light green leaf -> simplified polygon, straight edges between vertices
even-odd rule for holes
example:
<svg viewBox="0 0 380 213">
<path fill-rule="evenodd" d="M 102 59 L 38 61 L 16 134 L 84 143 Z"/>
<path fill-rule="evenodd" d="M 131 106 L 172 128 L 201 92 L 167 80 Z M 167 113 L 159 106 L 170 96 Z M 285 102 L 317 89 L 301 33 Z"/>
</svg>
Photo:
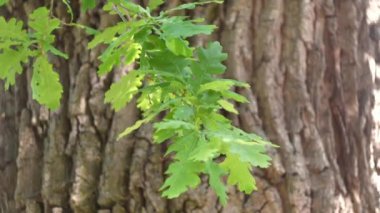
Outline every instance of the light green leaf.
<svg viewBox="0 0 380 213">
<path fill-rule="evenodd" d="M 55 48 L 55 47 L 51 45 L 47 45 L 46 49 L 55 55 L 59 56 L 65 59 L 68 59 L 68 55 Z"/>
<path fill-rule="evenodd" d="M 110 103 L 115 110 L 118 111 L 124 107 L 131 101 L 135 94 L 137 94 L 139 88 L 142 84 L 142 80 L 144 77 L 144 75 L 136 71 L 131 71 L 131 72 L 124 76 L 117 82 L 112 84 L 110 90 L 107 91 L 105 95 L 105 101 L 106 103 Z"/>
<path fill-rule="evenodd" d="M 40 56 L 36 58 L 33 67 L 33 74 L 31 83 L 32 85 L 33 99 L 37 100 L 40 104 L 44 105 L 53 110 L 57 109 L 60 105 L 60 101 L 63 90 L 62 86 L 59 80 L 59 75 L 53 71 L 53 67 L 48 61 L 48 59 L 44 56 Z"/>
<path fill-rule="evenodd" d="M 223 100 L 219 100 L 218 102 L 222 108 L 229 112 L 236 114 L 239 114 L 237 110 L 235 109 L 234 105 L 227 101 L 222 99 Z"/>
<path fill-rule="evenodd" d="M 81 6 L 82 11 L 86 11 L 86 10 L 95 8 L 96 4 L 97 4 L 96 0 L 82 0 L 82 8 Z"/>
<path fill-rule="evenodd" d="M 45 43 L 49 44 L 54 42 L 55 36 L 51 35 L 52 31 L 60 27 L 60 22 L 58 19 L 54 18 L 50 18 L 49 14 L 50 14 L 49 10 L 45 7 L 41 7 L 37 9 L 33 11 L 33 12 L 29 17 L 29 21 L 28 25 L 35 31 L 34 35 L 41 43 Z"/>
<path fill-rule="evenodd" d="M 12 49 L 6 49 L 1 53 L 0 54 L 0 79 L 5 80 L 5 88 L 8 89 L 10 85 L 11 86 L 15 84 L 16 73 L 17 74 L 21 74 L 23 70 L 21 63 L 23 62 L 27 62 L 30 52 L 26 49 L 21 49 L 17 51 Z"/>
<path fill-rule="evenodd" d="M 6 42 L 8 41 L 9 43 L 8 48 L 9 46 L 18 45 L 22 45 L 28 42 L 29 38 L 27 33 L 23 28 L 23 22 L 21 21 L 17 21 L 17 20 L 13 18 L 11 19 L 7 22 L 4 18 L 0 16 L 0 43 Z M 7 49 L 7 46 L 3 47 Z"/>
<path fill-rule="evenodd" d="M 8 0 L 0 0 L 0 6 L 2 6 L 6 4 L 7 2 L 8 4 Z"/>
<path fill-rule="evenodd" d="M 129 65 L 133 63 L 134 61 L 140 57 L 141 51 L 142 46 L 138 43 L 131 43 L 126 50 L 125 55 L 125 62 L 124 60 L 125 65 Z"/>
<path fill-rule="evenodd" d="M 247 103 L 249 102 L 247 98 L 237 93 L 229 91 L 222 91 L 221 93 L 224 98 L 231 99 L 238 102 L 243 103 Z"/>
<path fill-rule="evenodd" d="M 122 32 L 126 31 L 127 27 L 127 24 L 123 22 L 121 22 L 116 25 L 111 27 L 107 27 L 105 30 L 100 33 L 96 34 L 96 35 L 91 42 L 88 43 L 88 48 L 92 48 L 91 49 L 102 43 L 108 44 L 114 41 L 114 39 L 117 34 L 121 34 Z"/>
<path fill-rule="evenodd" d="M 196 161 L 201 161 L 205 162 L 209 161 L 218 156 L 220 151 L 219 148 L 219 144 L 217 143 L 210 142 L 203 139 L 201 139 L 193 149 L 191 153 L 190 154 L 190 159 Z"/>
<path fill-rule="evenodd" d="M 156 9 L 166 1 L 162 0 L 149 0 L 149 2 L 148 6 L 151 10 L 155 10 Z"/>
<path fill-rule="evenodd" d="M 210 185 L 216 193 L 219 199 L 220 202 L 224 207 L 227 203 L 227 198 L 228 200 L 227 193 L 227 189 L 225 185 L 221 180 L 221 175 L 222 177 L 225 173 L 223 169 L 217 164 L 211 161 L 210 161 L 206 163 L 205 171 L 209 176 L 209 183 Z"/>
<path fill-rule="evenodd" d="M 171 163 L 168 169 L 165 173 L 169 175 L 169 176 L 164 183 L 160 190 L 164 190 L 163 191 L 162 195 L 170 199 L 177 197 L 181 194 L 186 191 L 190 188 L 194 188 L 200 184 L 201 180 L 198 174 L 203 171 L 204 166 L 201 162 L 183 161 L 177 161 L 172 163 Z"/>
<path fill-rule="evenodd" d="M 270 166 L 270 162 L 271 158 L 266 154 L 266 150 L 264 145 L 259 144 L 252 142 L 232 142 L 230 145 L 230 152 L 234 154 L 238 155 L 241 161 L 250 163 L 253 166 L 264 168 L 266 168 Z"/>
<path fill-rule="evenodd" d="M 155 123 L 154 128 L 158 130 L 169 129 L 174 129 L 172 130 L 179 129 L 183 129 L 190 130 L 195 129 L 195 126 L 192 124 L 184 121 L 178 120 L 165 120 L 167 121 L 158 122 L 160 123 Z"/>
<path fill-rule="evenodd" d="M 234 154 L 227 154 L 227 155 L 226 159 L 222 162 L 220 166 L 226 171 L 229 173 L 228 180 L 227 179 L 228 184 L 233 185 L 237 185 L 239 190 L 244 192 L 249 195 L 252 191 L 257 189 L 255 181 L 251 173 L 251 166 L 250 164 L 246 162 L 242 162 L 239 158 L 239 156 Z"/>
<path fill-rule="evenodd" d="M 168 49 L 174 53 L 175 55 L 187 57 L 191 57 L 193 54 L 193 52 L 194 48 L 190 48 L 189 46 L 189 42 L 180 38 L 165 38 L 165 42 Z"/>
<path fill-rule="evenodd" d="M 207 90 L 211 90 L 219 92 L 222 92 L 230 90 L 233 86 L 237 86 L 247 88 L 249 87 L 249 85 L 245 83 L 233 80 L 227 79 L 218 79 L 202 85 L 201 84 L 199 92 L 203 92 Z"/>
<path fill-rule="evenodd" d="M 179 106 L 174 109 L 173 118 L 177 120 L 190 121 L 194 118 L 194 111 L 193 107 L 186 105 L 182 105 L 184 106 Z"/>
<path fill-rule="evenodd" d="M 147 116 L 143 119 L 138 121 L 133 125 L 127 128 L 121 133 L 119 135 L 117 139 L 119 140 L 120 139 L 123 137 L 127 136 L 128 135 L 142 126 L 142 125 L 147 123 L 151 121 L 156 115 L 157 114 L 149 114 L 151 115 Z"/>
</svg>

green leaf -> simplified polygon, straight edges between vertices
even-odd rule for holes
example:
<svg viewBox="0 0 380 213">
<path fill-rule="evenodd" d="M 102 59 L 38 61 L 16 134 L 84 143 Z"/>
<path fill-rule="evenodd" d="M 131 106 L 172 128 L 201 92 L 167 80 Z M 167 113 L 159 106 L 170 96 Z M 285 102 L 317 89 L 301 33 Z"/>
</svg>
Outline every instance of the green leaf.
<svg viewBox="0 0 380 213">
<path fill-rule="evenodd" d="M 157 104 L 157 105 L 161 103 L 162 90 L 160 86 L 154 87 L 153 86 L 149 88 L 145 87 L 145 88 L 141 90 L 141 94 L 137 101 L 137 107 L 141 110 L 145 112 L 152 108 Z"/>
<path fill-rule="evenodd" d="M 6 4 L 7 2 L 8 4 L 8 0 L 0 0 L 0 6 L 2 6 Z"/>
<path fill-rule="evenodd" d="M 247 98 L 237 93 L 229 91 L 222 91 L 221 93 L 224 98 L 231 99 L 238 102 L 243 103 L 247 103 L 249 102 Z"/>
<path fill-rule="evenodd" d="M 131 101 L 135 94 L 137 94 L 139 88 L 142 84 L 142 80 L 144 77 L 144 75 L 136 71 L 131 71 L 131 72 L 124 76 L 117 82 L 112 84 L 110 90 L 107 91 L 105 95 L 105 101 L 106 103 L 110 103 L 115 110 L 118 111 L 124 107 Z"/>
<path fill-rule="evenodd" d="M 86 11 L 86 10 L 95 8 L 96 4 L 97 4 L 96 0 L 82 0 L 82 8 L 81 6 L 82 11 Z"/>
<path fill-rule="evenodd" d="M 120 10 L 116 12 L 123 14 L 121 15 L 133 15 L 144 14 L 148 14 L 147 10 L 144 9 L 144 8 L 137 4 L 129 0 L 108 0 L 108 1 L 103 8 L 104 11 L 109 11 L 112 13 L 110 14 L 115 14 L 115 9 L 116 9 Z M 123 9 L 118 9 L 121 8 Z"/>
<path fill-rule="evenodd" d="M 161 143 L 169 139 L 170 138 L 172 138 L 176 133 L 176 132 L 170 129 L 165 129 L 161 130 L 156 130 L 154 133 L 153 138 L 155 143 Z"/>
<path fill-rule="evenodd" d="M 5 48 L 15 45 L 21 45 L 28 41 L 29 39 L 27 32 L 23 29 L 23 22 L 21 21 L 17 21 L 17 20 L 13 18 L 11 19 L 7 22 L 4 18 L 0 16 L 0 44 L 4 42 L 8 42 L 9 45 L 4 47 Z"/>
<path fill-rule="evenodd" d="M 51 35 L 52 31 L 60 27 L 60 22 L 58 19 L 54 18 L 50 18 L 49 14 L 50 14 L 49 10 L 45 7 L 41 7 L 37 9 L 33 11 L 33 12 L 29 17 L 29 21 L 28 25 L 35 31 L 34 35 L 39 42 L 41 43 L 45 43 L 49 44 L 54 42 L 55 36 Z"/>
<path fill-rule="evenodd" d="M 194 54 L 193 53 L 194 48 L 190 48 L 189 46 L 189 42 L 180 38 L 165 38 L 165 42 L 168 49 L 178 56 L 190 57 Z"/>
<path fill-rule="evenodd" d="M 190 154 L 190 159 L 196 161 L 201 161 L 205 162 L 209 161 L 218 156 L 220 151 L 219 146 L 219 144 L 214 142 L 209 142 L 203 139 L 200 139 L 195 148 L 194 146 Z"/>
<path fill-rule="evenodd" d="M 1 63 L 0 72 L 0 79 L 5 80 L 5 88 L 8 89 L 10 85 L 11 86 L 15 84 L 16 73 L 17 74 L 21 74 L 23 70 L 21 63 L 23 62 L 27 62 L 29 55 L 30 57 L 30 52 L 26 49 L 21 49 L 17 51 L 15 50 L 10 49 L 6 49 L 1 53 L 0 54 L 0 65 Z"/>
<path fill-rule="evenodd" d="M 61 57 L 65 59 L 68 59 L 68 55 L 55 48 L 55 47 L 51 45 L 47 45 L 46 49 L 52 53 L 53 54 Z"/>
<path fill-rule="evenodd" d="M 138 121 L 133 125 L 127 128 L 121 133 L 119 135 L 117 139 L 119 140 L 120 139 L 123 137 L 127 136 L 128 135 L 139 128 L 144 124 L 148 123 L 149 122 L 154 118 L 156 114 L 149 114 L 151 115 L 147 116 L 143 119 Z"/>
<path fill-rule="evenodd" d="M 148 6 L 151 10 L 155 10 L 156 9 L 166 1 L 162 0 L 149 0 L 149 2 Z"/>
<path fill-rule="evenodd" d="M 223 0 L 212 0 L 210 1 L 204 1 L 188 3 L 182 4 L 176 7 L 169 10 L 167 11 L 169 12 L 178 10 L 195 9 L 196 7 L 197 6 L 211 3 L 215 3 L 219 4 L 223 3 Z"/>
<path fill-rule="evenodd" d="M 148 55 L 150 56 L 149 61 L 149 65 L 154 69 L 152 70 L 157 70 L 169 73 L 173 75 L 173 73 L 175 78 L 182 77 L 177 75 L 181 73 L 182 73 L 186 66 L 190 63 L 188 59 L 178 56 L 174 55 L 171 51 L 165 50 L 160 50 L 156 52 L 152 52 Z M 167 59 L 170 58 L 170 60 Z"/>
<path fill-rule="evenodd" d="M 184 121 L 178 120 L 167 120 L 155 124 L 154 127 L 154 128 L 158 130 L 169 129 L 175 130 L 176 129 L 183 129 L 190 130 L 195 129 L 195 126 L 192 124 Z"/>
<path fill-rule="evenodd" d="M 201 162 L 183 161 L 175 161 L 177 162 L 171 163 L 168 169 L 165 173 L 169 175 L 169 176 L 164 183 L 160 190 L 164 190 L 163 191 L 162 195 L 170 199 L 177 197 L 181 194 L 186 191 L 190 188 L 194 188 L 200 184 L 201 180 L 198 174 L 203 171 L 204 166 Z"/>
<path fill-rule="evenodd" d="M 253 166 L 264 168 L 266 168 L 270 166 L 270 162 L 271 158 L 266 154 L 265 155 L 266 150 L 264 145 L 259 144 L 251 142 L 232 142 L 230 145 L 230 152 L 234 154 L 238 155 L 241 161 L 250 163 Z"/>
<path fill-rule="evenodd" d="M 125 55 L 125 59 L 124 61 L 125 65 L 129 65 L 133 63 L 134 61 L 140 57 L 141 51 L 142 46 L 138 43 L 131 43 L 126 50 Z"/>
<path fill-rule="evenodd" d="M 63 90 L 62 86 L 59 81 L 59 75 L 53 71 L 53 67 L 48 61 L 48 59 L 44 56 L 40 56 L 36 58 L 33 67 L 33 74 L 31 83 L 32 85 L 33 99 L 37 100 L 40 104 L 44 105 L 53 110 L 57 109 L 60 105 L 60 101 Z"/>
<path fill-rule="evenodd" d="M 222 47 L 219 42 L 212 42 L 210 43 L 209 43 L 207 48 L 198 48 L 197 50 L 197 54 L 200 62 L 204 71 L 205 72 L 213 74 L 221 74 L 225 72 L 226 68 L 221 62 L 227 59 L 227 54 L 222 52 Z"/>
<path fill-rule="evenodd" d="M 190 21 L 186 21 L 180 18 L 176 17 L 172 18 L 170 18 L 165 20 L 161 28 L 163 32 L 163 36 L 167 38 L 185 38 L 200 34 L 203 34 L 208 35 L 212 33 L 216 27 L 217 26 L 211 25 L 196 25 L 194 24 Z"/>
<path fill-rule="evenodd" d="M 249 195 L 252 191 L 257 189 L 255 181 L 251 173 L 250 168 L 251 170 L 251 166 L 250 164 L 246 162 L 242 162 L 239 158 L 239 156 L 234 154 L 227 154 L 227 155 L 226 159 L 222 162 L 220 166 L 226 171 L 229 173 L 228 180 L 227 179 L 228 184 L 233 185 L 237 185 L 239 190 L 244 192 Z"/>
<path fill-rule="evenodd" d="M 88 48 L 92 48 L 91 49 L 102 43 L 108 44 L 114 41 L 115 36 L 118 34 L 120 34 L 126 30 L 127 26 L 127 24 L 123 22 L 121 22 L 116 25 L 111 27 L 107 27 L 105 30 L 100 33 L 96 34 L 92 41 L 88 43 Z"/>
<path fill-rule="evenodd" d="M 229 102 L 222 99 L 223 100 L 219 100 L 218 102 L 221 107 L 222 105 L 222 108 L 229 112 L 236 114 L 239 114 L 237 110 L 235 109 L 234 105 Z"/>
<path fill-rule="evenodd" d="M 236 86 L 248 88 L 249 86 L 248 84 L 241 82 L 233 80 L 227 79 L 218 79 L 202 85 L 201 84 L 199 92 L 203 92 L 209 90 L 220 92 L 224 92 L 229 90 L 234 86 Z"/>
<path fill-rule="evenodd" d="M 211 161 L 210 161 L 206 163 L 205 171 L 209 176 L 209 183 L 210 185 L 216 193 L 219 199 L 220 202 L 224 207 L 227 203 L 227 198 L 228 200 L 227 193 L 227 189 L 225 185 L 221 180 L 221 175 L 222 177 L 225 173 L 223 169 L 217 164 Z"/>
<path fill-rule="evenodd" d="M 195 114 L 194 111 L 193 107 L 186 105 L 182 106 L 179 106 L 174 109 L 173 118 L 177 120 L 190 121 L 193 119 Z"/>
<path fill-rule="evenodd" d="M 189 130 L 185 130 L 183 134 L 184 135 L 179 136 L 173 140 L 173 143 L 171 143 L 165 155 L 167 155 L 174 152 L 176 154 L 174 158 L 180 160 L 188 160 L 194 148 L 198 146 L 199 136 L 197 132 Z"/>
</svg>

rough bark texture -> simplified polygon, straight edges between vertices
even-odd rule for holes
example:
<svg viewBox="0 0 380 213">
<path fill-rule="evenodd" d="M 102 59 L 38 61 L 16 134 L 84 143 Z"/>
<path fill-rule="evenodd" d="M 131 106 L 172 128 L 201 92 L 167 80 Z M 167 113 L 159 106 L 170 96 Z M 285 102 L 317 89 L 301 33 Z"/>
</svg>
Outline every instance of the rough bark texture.
<svg viewBox="0 0 380 213">
<path fill-rule="evenodd" d="M 373 4 L 378 7 L 376 1 L 357 0 L 226 0 L 225 5 L 200 8 L 190 15 L 204 17 L 220 27 L 212 38 L 220 40 L 229 56 L 227 63 L 229 69 L 228 76 L 251 83 L 252 89 L 239 91 L 250 99 L 251 103 L 237 106 L 241 114 L 231 119 L 245 130 L 259 133 L 281 147 L 270 151 L 274 163 L 268 170 L 255 170 L 259 190 L 250 195 L 244 195 L 233 188 L 229 189 L 230 199 L 226 208 L 220 205 L 215 194 L 205 184 L 175 200 L 166 200 L 160 197 L 159 188 L 164 179 L 164 173 L 167 163 L 163 157 L 164 147 L 151 144 L 151 126 L 144 126 L 132 137 L 116 141 L 118 133 L 137 119 L 140 114 L 132 104 L 116 114 L 103 102 L 104 94 L 112 82 L 123 76 L 122 70 L 101 78 L 96 75 L 97 56 L 103 49 L 90 51 L 85 47 L 90 38 L 82 31 L 67 26 L 58 31 L 57 45 L 71 56 L 68 61 L 54 59 L 55 66 L 59 72 L 65 91 L 62 106 L 57 112 L 50 112 L 36 104 L 31 98 L 30 85 L 31 72 L 30 68 L 17 78 L 17 85 L 6 92 L 0 81 L 0 213 L 24 212 L 31 213 L 100 212 L 104 213 L 143 212 L 221 212 L 225 213 L 256 212 L 292 212 L 296 213 L 319 212 L 323 213 L 336 212 L 379 212 L 379 197 L 374 178 L 380 173 L 379 119 L 376 106 L 380 107 L 379 99 L 374 95 L 379 87 L 380 39 L 380 22 L 367 17 L 367 6 Z M 76 21 L 97 28 L 103 28 L 116 22 L 118 17 L 112 17 L 96 9 L 86 13 L 80 12 L 78 0 L 72 0 Z M 11 6 L 0 10 L 2 15 L 19 17 L 24 20 L 33 8 L 44 5 L 43 1 L 11 0 Z M 53 6 L 56 17 L 67 18 L 66 9 L 60 1 L 55 1 Z M 203 44 L 211 38 L 200 36 L 193 40 L 194 44 Z M 179 0 L 167 1 L 166 6 L 178 4 Z"/>
</svg>

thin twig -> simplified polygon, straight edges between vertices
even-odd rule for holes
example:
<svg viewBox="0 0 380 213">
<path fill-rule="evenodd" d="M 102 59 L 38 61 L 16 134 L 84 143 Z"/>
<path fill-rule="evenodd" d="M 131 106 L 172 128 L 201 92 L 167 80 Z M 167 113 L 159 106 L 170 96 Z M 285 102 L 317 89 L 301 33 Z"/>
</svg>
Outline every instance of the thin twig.
<svg viewBox="0 0 380 213">
<path fill-rule="evenodd" d="M 116 5 L 113 5 L 113 9 L 117 12 L 119 16 L 122 20 L 124 22 L 128 22 L 128 19 L 127 21 L 121 12 Z"/>
</svg>

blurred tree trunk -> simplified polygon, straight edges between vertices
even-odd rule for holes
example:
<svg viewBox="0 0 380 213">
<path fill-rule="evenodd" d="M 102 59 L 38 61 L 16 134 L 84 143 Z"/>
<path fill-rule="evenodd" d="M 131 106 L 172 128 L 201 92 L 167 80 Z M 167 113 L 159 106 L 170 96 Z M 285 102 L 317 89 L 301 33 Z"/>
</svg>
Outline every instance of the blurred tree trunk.
<svg viewBox="0 0 380 213">
<path fill-rule="evenodd" d="M 206 17 L 208 21 L 219 26 L 218 32 L 211 38 L 220 40 L 229 56 L 227 63 L 229 69 L 228 76 L 251 83 L 251 89 L 239 91 L 249 98 L 252 103 L 239 106 L 240 116 L 231 117 L 236 124 L 248 131 L 257 132 L 281 147 L 270 152 L 273 157 L 273 166 L 266 170 L 255 170 L 259 190 L 250 195 L 239 193 L 233 188 L 229 189 L 230 201 L 224 209 L 217 201 L 217 197 L 205 184 L 175 200 L 166 200 L 160 197 L 159 188 L 164 179 L 164 172 L 168 162 L 163 159 L 164 147 L 151 144 L 151 126 L 145 126 L 133 136 L 116 142 L 115 138 L 120 131 L 134 122 L 139 115 L 133 104 L 116 114 L 103 104 L 104 93 L 123 73 L 122 69 L 105 77 L 98 77 L 95 70 L 98 65 L 96 58 L 102 49 L 90 51 L 85 47 L 90 38 L 83 31 L 66 26 L 58 32 L 57 46 L 70 55 L 69 61 L 52 59 L 60 75 L 65 91 L 60 111 L 50 112 L 36 104 L 31 98 L 30 87 L 31 70 L 27 67 L 25 73 L 18 77 L 16 86 L 5 92 L 0 81 L 0 213 L 26 212 L 30 213 L 45 212 L 76 212 L 80 213 L 104 212 L 203 212 L 207 213 L 220 212 L 230 213 L 251 212 L 293 212 L 297 213 L 318 212 L 324 213 L 337 212 L 380 212 L 378 192 L 371 178 L 377 172 L 374 168 L 379 157 L 371 154 L 377 150 L 371 135 L 374 124 L 371 113 L 374 103 L 375 77 L 370 68 L 379 46 L 375 37 L 370 38 L 370 29 L 366 15 L 368 0 L 226 0 L 225 4 L 200 8 L 188 15 Z M 97 28 L 103 28 L 116 22 L 119 18 L 110 16 L 97 9 L 84 13 L 80 11 L 78 0 L 72 0 L 75 21 Z M 11 5 L 5 9 L 0 10 L 1 14 L 25 19 L 33 8 L 54 2 L 11 0 Z M 52 7 L 56 16 L 68 20 L 65 6 L 58 0 Z M 192 41 L 200 45 L 211 39 L 201 36 Z M 178 4 L 180 0 L 171 0 L 164 6 L 169 7 Z"/>
</svg>

